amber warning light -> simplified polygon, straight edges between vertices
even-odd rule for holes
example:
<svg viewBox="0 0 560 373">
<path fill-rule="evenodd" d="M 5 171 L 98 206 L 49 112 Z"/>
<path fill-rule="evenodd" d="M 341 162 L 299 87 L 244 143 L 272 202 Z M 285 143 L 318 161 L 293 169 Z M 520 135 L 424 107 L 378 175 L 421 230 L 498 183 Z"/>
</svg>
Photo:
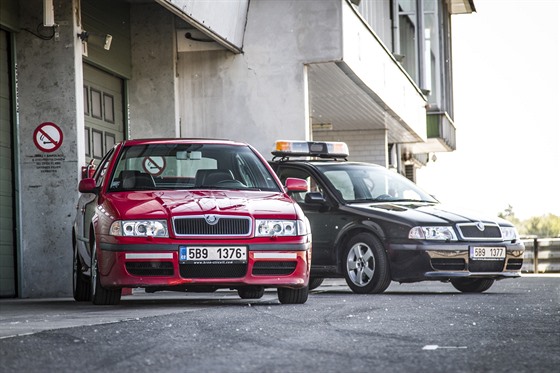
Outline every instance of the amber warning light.
<svg viewBox="0 0 560 373">
<path fill-rule="evenodd" d="M 280 140 L 275 142 L 275 146 L 272 152 L 273 155 L 279 157 L 302 156 L 311 156 L 325 158 L 348 158 L 349 152 L 347 144 L 343 142 L 316 142 L 302 141 Z"/>
</svg>

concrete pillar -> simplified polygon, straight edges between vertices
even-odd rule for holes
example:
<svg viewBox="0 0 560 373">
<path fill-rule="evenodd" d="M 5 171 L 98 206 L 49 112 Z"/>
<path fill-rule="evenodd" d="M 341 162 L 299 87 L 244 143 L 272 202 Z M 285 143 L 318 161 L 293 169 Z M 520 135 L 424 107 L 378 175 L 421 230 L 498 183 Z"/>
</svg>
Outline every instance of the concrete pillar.
<svg viewBox="0 0 560 373">
<path fill-rule="evenodd" d="M 72 256 L 71 231 L 78 193 L 79 168 L 83 161 L 83 99 L 81 57 L 81 43 L 77 37 L 78 27 L 76 18 L 77 0 L 69 1 L 56 0 L 54 6 L 55 22 L 60 25 L 57 30 L 38 27 L 43 21 L 43 2 L 39 0 L 19 1 L 22 31 L 16 35 L 17 67 L 18 132 L 19 142 L 18 149 L 20 162 L 19 209 L 20 213 L 19 276 L 19 293 L 21 297 L 41 297 L 70 295 L 72 287 Z M 42 127 L 42 123 L 54 123 Z"/>
<path fill-rule="evenodd" d="M 129 90 L 130 119 L 129 134 L 131 138 L 179 137 L 179 124 L 176 101 L 176 49 L 174 16 L 158 4 L 152 4 L 136 4 L 131 7 L 131 38 L 132 78 L 129 83 Z"/>
</svg>

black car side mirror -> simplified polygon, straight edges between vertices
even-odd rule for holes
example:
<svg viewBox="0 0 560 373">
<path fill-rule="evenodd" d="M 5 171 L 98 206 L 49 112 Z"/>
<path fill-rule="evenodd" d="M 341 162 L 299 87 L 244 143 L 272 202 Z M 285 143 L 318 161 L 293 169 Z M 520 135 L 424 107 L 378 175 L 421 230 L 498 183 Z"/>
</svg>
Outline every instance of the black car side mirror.
<svg viewBox="0 0 560 373">
<path fill-rule="evenodd" d="M 305 194 L 305 203 L 310 204 L 322 204 L 326 203 L 326 200 L 322 193 L 318 192 L 310 192 Z"/>
</svg>

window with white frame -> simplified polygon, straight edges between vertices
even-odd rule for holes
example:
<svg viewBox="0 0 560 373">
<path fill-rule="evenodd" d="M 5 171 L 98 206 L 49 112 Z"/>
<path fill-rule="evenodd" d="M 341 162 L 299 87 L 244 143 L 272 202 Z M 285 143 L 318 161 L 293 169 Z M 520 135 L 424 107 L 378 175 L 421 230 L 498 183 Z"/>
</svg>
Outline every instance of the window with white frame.
<svg viewBox="0 0 560 373">
<path fill-rule="evenodd" d="M 418 72 L 418 41 L 417 43 L 418 29 L 417 0 L 396 0 L 395 4 L 397 12 L 396 17 L 398 25 L 398 49 L 394 52 L 401 57 L 399 58 L 401 63 L 405 69 L 414 81 L 418 82 L 419 75 Z"/>
<path fill-rule="evenodd" d="M 393 37 L 393 52 L 404 68 L 426 95 L 432 110 L 438 110 L 451 111 L 451 106 L 450 87 L 451 87 L 450 49 L 449 15 L 446 8 L 445 1 L 439 0 L 391 0 L 392 7 Z"/>
</svg>

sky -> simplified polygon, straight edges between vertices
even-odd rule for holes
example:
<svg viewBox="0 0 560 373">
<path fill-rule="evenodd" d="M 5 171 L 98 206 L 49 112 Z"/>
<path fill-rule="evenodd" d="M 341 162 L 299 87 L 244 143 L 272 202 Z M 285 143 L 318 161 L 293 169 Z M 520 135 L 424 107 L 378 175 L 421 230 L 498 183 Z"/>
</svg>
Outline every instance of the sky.
<svg viewBox="0 0 560 373">
<path fill-rule="evenodd" d="M 454 89 L 454 122 L 457 129 L 457 148 L 454 152 L 436 153 L 437 160 L 418 170 L 416 183 L 444 203 L 496 216 L 511 205 L 516 216 L 522 220 L 551 213 L 560 216 L 560 0 L 475 0 L 476 13 L 452 16 L 453 69 Z"/>
</svg>

